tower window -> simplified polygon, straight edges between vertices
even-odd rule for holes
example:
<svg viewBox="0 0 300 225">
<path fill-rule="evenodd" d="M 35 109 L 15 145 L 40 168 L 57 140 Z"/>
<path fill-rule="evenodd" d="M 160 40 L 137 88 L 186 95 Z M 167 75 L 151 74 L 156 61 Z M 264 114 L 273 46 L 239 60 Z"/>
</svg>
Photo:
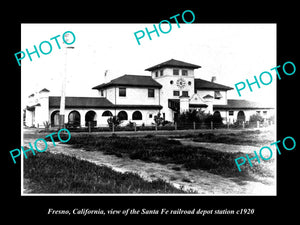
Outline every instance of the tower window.
<svg viewBox="0 0 300 225">
<path fill-rule="evenodd" d="M 188 91 L 182 91 L 182 96 L 184 97 L 188 97 Z"/>
<path fill-rule="evenodd" d="M 179 96 L 180 92 L 178 91 L 173 91 L 173 96 Z"/>
<path fill-rule="evenodd" d="M 173 75 L 179 75 L 179 69 L 173 69 Z"/>
<path fill-rule="evenodd" d="M 182 70 L 182 74 L 183 76 L 187 76 L 188 75 L 188 71 L 186 70 Z"/>
<path fill-rule="evenodd" d="M 160 70 L 160 76 L 163 76 L 163 70 Z"/>
</svg>

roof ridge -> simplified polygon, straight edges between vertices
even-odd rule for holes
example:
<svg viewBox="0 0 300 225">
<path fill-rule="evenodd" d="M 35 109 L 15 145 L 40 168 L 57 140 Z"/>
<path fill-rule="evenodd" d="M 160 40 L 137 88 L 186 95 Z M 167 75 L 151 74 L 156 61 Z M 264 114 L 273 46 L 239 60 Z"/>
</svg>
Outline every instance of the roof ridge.
<svg viewBox="0 0 300 225">
<path fill-rule="evenodd" d="M 201 68 L 201 66 L 194 64 L 190 63 L 175 59 L 171 58 L 173 59 L 168 60 L 153 66 L 146 69 L 144 70 L 148 71 L 152 71 L 159 68 L 168 67 L 166 66 L 175 67 L 182 67 L 197 69 L 197 68 Z"/>
</svg>

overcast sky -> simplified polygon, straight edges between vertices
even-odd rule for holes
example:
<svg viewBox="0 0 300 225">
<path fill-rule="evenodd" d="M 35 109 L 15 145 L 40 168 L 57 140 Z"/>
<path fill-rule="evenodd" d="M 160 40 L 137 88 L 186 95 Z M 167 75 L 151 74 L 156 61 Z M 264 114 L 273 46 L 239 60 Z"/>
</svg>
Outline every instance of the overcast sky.
<svg viewBox="0 0 300 225">
<path fill-rule="evenodd" d="M 167 34 L 160 33 L 160 38 L 155 33 L 151 33 L 152 41 L 146 36 L 140 40 L 142 45 L 138 45 L 133 32 L 147 28 L 152 31 L 153 24 L 21 24 L 21 50 L 25 52 L 26 47 L 30 52 L 34 51 L 33 45 L 39 46 L 42 41 L 48 41 L 52 42 L 52 52 L 47 55 L 40 54 L 40 59 L 36 54 L 32 55 L 33 62 L 29 60 L 28 55 L 22 62 L 21 70 L 22 80 L 22 106 L 24 101 L 30 94 L 45 88 L 49 89 L 52 95 L 60 95 L 62 78 L 65 70 L 65 64 L 64 45 L 60 36 L 58 40 L 63 49 L 58 49 L 54 40 L 50 41 L 52 37 L 62 34 L 66 31 L 71 31 L 76 35 L 76 40 L 73 45 L 76 48 L 68 50 L 67 85 L 66 96 L 97 96 L 97 91 L 90 88 L 105 82 L 104 72 L 108 69 L 107 81 L 125 74 L 150 75 L 145 69 L 172 58 L 202 66 L 195 71 L 195 77 L 210 80 L 212 76 L 217 76 L 217 82 L 234 88 L 234 84 L 247 79 L 254 81 L 253 75 L 259 76 L 262 71 L 270 71 L 273 75 L 273 83 L 267 86 L 262 85 L 259 90 L 255 84 L 251 93 L 248 88 L 241 92 L 243 96 L 239 97 L 236 90 L 228 91 L 228 98 L 235 99 L 244 99 L 272 103 L 276 102 L 276 85 L 275 72 L 269 70 L 276 66 L 276 24 L 181 24 L 179 29 L 175 22 L 172 26 L 172 30 Z M 45 52 L 48 46 L 43 45 Z"/>
</svg>

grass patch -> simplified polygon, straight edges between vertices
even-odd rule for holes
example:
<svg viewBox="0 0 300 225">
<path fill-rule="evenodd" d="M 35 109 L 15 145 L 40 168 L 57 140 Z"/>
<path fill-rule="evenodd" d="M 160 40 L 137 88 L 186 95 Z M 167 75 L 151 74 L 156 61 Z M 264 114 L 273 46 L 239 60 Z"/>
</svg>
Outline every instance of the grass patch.
<svg viewBox="0 0 300 225">
<path fill-rule="evenodd" d="M 237 176 L 241 178 L 251 179 L 252 174 L 265 174 L 264 170 L 260 165 L 253 161 L 253 167 L 250 167 L 248 163 L 244 164 L 241 172 L 239 172 L 235 163 L 235 159 L 242 156 L 245 157 L 245 154 L 240 152 L 234 153 L 228 152 L 224 152 L 198 147 L 185 146 L 176 140 L 170 140 L 164 137 L 146 136 L 148 137 L 118 137 L 120 136 L 103 137 L 88 135 L 81 135 L 72 138 L 67 144 L 71 144 L 75 147 L 83 148 L 89 151 L 101 151 L 107 154 L 112 154 L 121 157 L 125 156 L 134 159 L 139 159 L 145 161 L 149 161 L 164 164 L 168 163 L 181 164 L 187 169 L 201 169 L 209 172 L 227 177 L 233 176 Z M 254 157 L 254 154 L 249 154 L 249 157 Z"/>
<path fill-rule="evenodd" d="M 247 131 L 243 131 L 236 133 L 224 133 L 220 134 L 208 133 L 201 133 L 194 135 L 190 135 L 190 137 L 193 141 L 198 142 L 208 142 L 216 143 L 237 144 L 242 145 L 259 146 L 268 145 L 273 142 L 275 141 L 269 137 L 265 137 L 265 132 L 261 132 L 260 130 L 245 130 Z M 269 135 L 267 134 L 267 136 L 271 136 Z"/>
<path fill-rule="evenodd" d="M 29 156 L 24 162 L 24 177 L 30 180 L 33 184 L 29 186 L 33 193 L 184 193 L 184 191 L 177 189 L 169 184 L 162 180 L 158 180 L 150 182 L 144 180 L 136 174 L 130 173 L 120 173 L 104 166 L 98 166 L 92 163 L 72 157 L 61 154 L 53 154 L 46 152 L 37 154 L 36 156 Z"/>
</svg>

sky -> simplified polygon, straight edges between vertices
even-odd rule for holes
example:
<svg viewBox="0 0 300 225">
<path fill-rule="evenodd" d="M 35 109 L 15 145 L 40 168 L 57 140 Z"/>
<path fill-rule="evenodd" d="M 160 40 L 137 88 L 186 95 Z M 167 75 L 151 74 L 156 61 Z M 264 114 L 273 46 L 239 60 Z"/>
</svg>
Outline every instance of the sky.
<svg viewBox="0 0 300 225">
<path fill-rule="evenodd" d="M 21 77 L 22 109 L 26 101 L 27 97 L 31 94 L 44 88 L 50 89 L 52 97 L 61 95 L 62 79 L 66 69 L 67 73 L 66 96 L 98 96 L 97 90 L 92 90 L 93 87 L 125 74 L 142 75 L 151 75 L 145 69 L 170 59 L 175 59 L 202 66 L 195 70 L 195 77 L 211 81 L 211 76 L 216 76 L 216 82 L 234 88 L 235 83 L 248 81 L 253 83 L 255 75 L 259 80 L 259 75 L 264 71 L 270 72 L 273 76 L 272 84 L 265 86 L 261 84 L 260 90 L 256 85 L 252 85 L 253 93 L 247 88 L 241 92 L 241 98 L 235 89 L 228 91 L 227 98 L 232 99 L 246 99 L 275 105 L 276 99 L 276 85 L 277 79 L 274 71 L 269 70 L 276 66 L 276 24 L 216 24 L 212 23 L 206 24 L 197 23 L 186 24 L 182 22 L 179 29 L 176 24 L 172 22 L 172 30 L 166 34 L 159 32 L 159 38 L 155 33 L 151 33 L 152 41 L 146 36 L 140 40 L 141 46 L 137 43 L 134 33 L 140 30 L 145 31 L 146 26 L 151 32 L 154 24 L 158 27 L 158 23 L 136 24 L 27 24 L 21 24 L 21 51 L 34 52 L 34 44 L 38 49 L 41 42 L 48 41 L 52 44 L 52 52 L 47 55 L 40 54 L 40 58 L 35 54 L 31 55 L 32 61 L 26 56 L 21 62 Z M 76 39 L 73 45 L 74 49 L 66 49 L 61 37 L 65 31 L 72 31 L 75 35 Z M 61 35 L 57 39 L 60 44 L 60 50 L 54 40 L 49 39 L 58 35 Z M 47 51 L 48 45 L 43 43 L 43 51 Z M 168 31 L 167 27 L 161 28 Z M 67 64 L 66 61 L 66 50 L 67 52 Z M 105 78 L 105 71 L 108 71 Z"/>
</svg>

